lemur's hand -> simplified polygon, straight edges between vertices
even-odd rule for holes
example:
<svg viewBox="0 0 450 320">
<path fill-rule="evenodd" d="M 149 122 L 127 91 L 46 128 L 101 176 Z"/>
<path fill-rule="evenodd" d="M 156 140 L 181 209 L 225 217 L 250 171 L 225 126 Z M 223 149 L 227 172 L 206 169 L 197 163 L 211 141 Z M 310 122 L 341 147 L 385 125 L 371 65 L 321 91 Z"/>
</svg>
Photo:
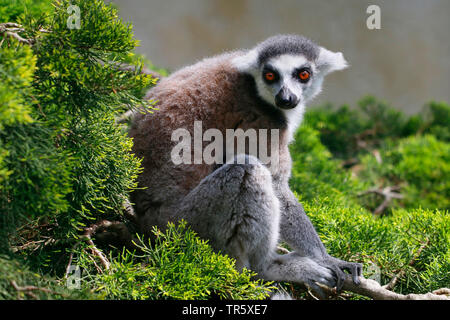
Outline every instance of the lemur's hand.
<svg viewBox="0 0 450 320">
<path fill-rule="evenodd" d="M 318 261 L 319 264 L 333 271 L 336 279 L 336 288 L 338 292 L 341 290 L 345 280 L 347 276 L 344 271 L 348 271 L 350 274 L 354 283 L 358 285 L 360 282 L 359 277 L 362 273 L 362 264 L 349 262 L 338 259 L 328 255 L 321 261 Z"/>
</svg>

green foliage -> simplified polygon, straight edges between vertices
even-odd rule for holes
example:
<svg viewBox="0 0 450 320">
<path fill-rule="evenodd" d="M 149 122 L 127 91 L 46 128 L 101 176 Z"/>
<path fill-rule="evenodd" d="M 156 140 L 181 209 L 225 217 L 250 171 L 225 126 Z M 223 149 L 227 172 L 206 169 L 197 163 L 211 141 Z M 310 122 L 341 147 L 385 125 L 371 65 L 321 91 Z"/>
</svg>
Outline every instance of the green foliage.
<svg viewBox="0 0 450 320">
<path fill-rule="evenodd" d="M 21 46 L 17 48 L 5 48 L 0 51 L 0 130 L 3 131 L 7 125 L 12 125 L 18 123 L 29 123 L 33 121 L 30 115 L 31 109 L 26 103 L 27 95 L 29 95 L 31 90 L 30 86 L 35 66 L 36 58 L 34 57 L 30 48 Z"/>
<path fill-rule="evenodd" d="M 359 102 L 359 107 L 354 109 L 344 106 L 334 110 L 330 106 L 310 110 L 305 116 L 305 124 L 315 133 L 309 133 L 301 128 L 298 133 L 298 140 L 312 139 L 308 135 L 318 136 L 323 146 L 312 148 L 303 148 L 310 157 L 322 159 L 315 150 L 325 149 L 331 151 L 334 163 L 331 168 L 320 170 L 313 170 L 317 176 L 320 172 L 319 181 L 325 181 L 324 185 L 317 187 L 318 181 L 308 181 L 308 170 L 305 166 L 309 163 L 301 154 L 302 150 L 296 150 L 295 163 L 300 163 L 300 167 L 293 171 L 294 182 L 299 180 L 294 177 L 302 174 L 301 181 L 309 185 L 296 190 L 301 194 L 301 190 L 311 189 L 318 193 L 329 194 L 328 187 L 351 190 L 347 195 L 354 196 L 366 189 L 373 188 L 398 187 L 403 199 L 390 201 L 388 211 L 393 207 L 398 206 L 410 208 L 432 208 L 448 209 L 449 194 L 448 179 L 448 143 L 450 116 L 450 106 L 444 102 L 427 104 L 419 115 L 407 116 L 372 97 L 366 97 Z M 373 210 L 381 204 L 383 197 L 374 193 L 359 197 L 360 203 Z M 350 180 L 343 178 L 341 166 L 349 176 L 353 176 Z M 340 184 L 340 181 L 350 181 L 352 186 L 346 188 L 347 183 Z M 322 160 L 318 160 L 313 166 L 322 167 Z M 306 199 L 312 198 L 309 194 Z M 318 153 L 325 155 L 324 151 Z"/>
<path fill-rule="evenodd" d="M 50 13 L 52 11 L 51 0 L 0 0 L 0 23 L 6 22 L 10 22 L 19 21 L 26 14 L 37 16 Z"/>
<path fill-rule="evenodd" d="M 111 257 L 111 273 L 89 274 L 83 282 L 107 299 L 207 299 L 213 297 L 224 299 L 260 299 L 267 298 L 272 288 L 269 283 L 251 279 L 255 274 L 246 269 L 239 273 L 234 267 L 235 261 L 228 257 L 215 253 L 206 241 L 202 240 L 182 221 L 176 226 L 170 223 L 164 233 L 155 228 L 153 232 L 156 239 L 153 244 L 140 238 L 137 244 L 140 250 L 139 254 L 125 251 L 115 257 Z"/>
<path fill-rule="evenodd" d="M 407 210 L 395 210 L 390 216 L 378 218 L 357 206 L 344 207 L 340 205 L 319 200 L 304 203 L 305 208 L 330 253 L 343 259 L 362 262 L 365 267 L 364 275 L 367 277 L 380 275 L 381 284 L 386 284 L 402 270 L 404 273 L 394 291 L 401 293 L 423 293 L 447 286 L 450 282 L 450 239 L 449 235 L 450 225 L 450 216 L 444 211 L 415 209 Z"/>
<path fill-rule="evenodd" d="M 307 111 L 304 122 L 320 132 L 320 140 L 332 153 L 334 157 L 347 160 L 381 146 L 384 139 L 397 139 L 416 134 L 431 133 L 441 140 L 448 141 L 450 134 L 449 128 L 450 118 L 450 106 L 444 102 L 430 102 L 420 114 L 414 115 L 408 117 L 399 111 L 394 109 L 386 103 L 371 96 L 367 96 L 360 100 L 357 107 L 353 108 L 345 105 L 333 110 L 331 104 Z"/>
<path fill-rule="evenodd" d="M 28 220 L 43 216 L 50 216 L 67 212 L 69 204 L 65 197 L 71 192 L 70 175 L 71 159 L 65 150 L 60 151 L 53 145 L 48 142 L 52 140 L 52 133 L 49 129 L 34 123 L 27 125 L 22 124 L 6 128 L 0 134 L 1 145 L 6 149 L 7 154 L 4 163 L 9 173 L 7 178 L 1 182 L 0 201 L 0 207 L 2 211 L 1 227 L 9 229 L 21 224 Z"/>
<path fill-rule="evenodd" d="M 363 169 L 359 174 L 360 178 L 371 183 L 372 185 L 383 186 L 390 183 L 394 183 L 401 186 L 401 191 L 404 196 L 398 203 L 408 208 L 437 208 L 446 210 L 450 210 L 450 144 L 437 140 L 433 135 L 426 135 L 424 136 L 412 136 L 395 142 L 389 141 L 380 149 L 380 156 L 383 162 L 378 162 L 373 155 L 367 155 L 361 158 L 361 162 Z"/>
<path fill-rule="evenodd" d="M 328 150 L 320 141 L 319 136 L 319 132 L 307 124 L 300 126 L 296 134 L 294 142 L 290 146 L 290 151 L 293 157 L 292 173 L 290 183 L 292 190 L 296 191 L 301 198 L 301 200 L 310 201 L 321 195 L 325 196 L 329 194 L 334 194 L 349 195 L 349 191 L 353 191 L 359 188 L 357 181 L 350 179 L 350 174 L 341 167 L 339 161 L 332 158 L 332 154 Z"/>
<path fill-rule="evenodd" d="M 425 116 L 423 127 L 419 129 L 424 133 L 428 133 L 434 135 L 438 139 L 443 141 L 450 142 L 450 105 L 445 102 L 431 102 L 427 107 L 428 111 Z"/>
<path fill-rule="evenodd" d="M 58 150 L 56 146 L 50 143 L 56 134 L 40 122 L 33 118 L 35 110 L 30 105 L 35 103 L 32 86 L 36 60 L 31 48 L 12 44 L 8 47 L 4 44 L 0 51 L 0 209 L 2 213 L 0 217 L 0 235 L 2 239 L 26 218 L 32 218 L 52 212 L 59 212 L 67 210 L 68 205 L 64 197 L 70 190 L 68 183 L 68 169 L 71 161 L 64 161 L 69 156 L 65 150 Z M 0 248 L 7 246 L 7 241 L 2 240 Z"/>
<path fill-rule="evenodd" d="M 94 299 L 97 297 L 89 291 L 85 290 L 70 290 L 66 288 L 53 278 L 43 276 L 32 271 L 22 263 L 9 256 L 0 255 L 0 300 L 4 300 L 25 299 L 29 300 L 38 299 Z"/>
<path fill-rule="evenodd" d="M 132 142 L 121 127 L 115 124 L 114 115 L 129 107 L 146 104 L 135 93 L 152 84 L 154 79 L 140 73 L 142 66 L 138 61 L 135 69 L 119 70 L 119 65 L 129 57 L 137 42 L 133 39 L 131 26 L 122 23 L 115 10 L 100 1 L 84 1 L 60 1 L 54 3 L 54 11 L 49 14 L 44 26 L 42 20 L 27 14 L 21 18 L 26 31 L 21 36 L 36 37 L 36 43 L 31 49 L 9 38 L 4 39 L 0 55 L 0 67 L 6 77 L 0 86 L 0 99 L 7 102 L 0 108 L 0 139 L 2 183 L 0 194 L 0 203 L 5 221 L 4 226 L 12 226 L 12 221 L 20 222 L 19 216 L 34 219 L 41 216 L 50 216 L 58 219 L 60 227 L 56 230 L 58 238 L 75 234 L 90 220 L 108 212 L 120 212 L 123 199 L 135 185 L 135 179 L 139 171 L 140 161 L 130 153 Z M 70 4 L 78 5 L 83 15 L 81 29 L 67 29 L 68 15 L 67 8 Z M 42 28 L 52 31 L 47 33 L 37 32 Z"/>
<path fill-rule="evenodd" d="M 386 284 L 396 275 L 400 279 L 394 290 L 400 293 L 423 293 L 449 286 L 450 280 L 450 255 L 449 244 L 450 217 L 445 210 L 449 210 L 449 161 L 450 151 L 447 139 L 450 107 L 445 103 L 430 103 L 421 114 L 408 117 L 371 98 L 365 98 L 359 105 L 359 109 L 351 109 L 345 106 L 334 110 L 330 107 L 310 110 L 305 116 L 305 122 L 299 129 L 291 148 L 293 159 L 293 170 L 290 185 L 298 195 L 324 243 L 331 254 L 342 259 L 363 263 L 365 267 L 364 276 L 380 278 L 381 284 Z M 363 191 L 375 187 L 398 186 L 403 199 L 390 202 L 388 214 L 377 218 L 363 207 L 374 209 L 373 198 L 357 196 Z M 377 207 L 383 199 L 378 199 Z M 378 159 L 374 154 L 378 151 Z"/>
<path fill-rule="evenodd" d="M 361 151 L 361 149 L 369 147 L 378 146 L 379 141 L 384 138 L 402 135 L 404 119 L 403 115 L 399 112 L 389 107 L 386 103 L 377 100 L 373 97 L 368 96 L 362 99 L 359 103 L 357 109 L 351 109 L 349 106 L 345 105 L 334 111 L 330 105 L 318 109 L 314 109 L 306 113 L 305 118 L 305 122 L 309 124 L 314 128 L 320 131 L 320 138 L 323 144 L 336 156 L 340 158 L 347 159 Z"/>
<path fill-rule="evenodd" d="M 100 1 L 59 1 L 50 6 L 50 2 L 16 1 L 1 9 L 10 22 L 20 22 L 25 30 L 20 32 L 21 37 L 36 39 L 32 47 L 19 43 L 14 38 L 2 36 L 0 51 L 0 250 L 7 253 L 12 249 L 27 247 L 29 251 L 20 249 L 19 253 L 27 257 L 27 263 L 31 268 L 54 273 L 64 268 L 61 254 L 68 246 L 72 246 L 79 230 L 96 218 L 115 216 L 120 217 L 123 200 L 135 185 L 135 179 L 140 170 L 140 160 L 130 153 L 132 141 L 126 134 L 125 129 L 115 124 L 115 116 L 127 108 L 150 105 L 136 95 L 155 82 L 150 76 L 141 74 L 142 64 L 139 59 L 134 59 L 135 68 L 119 69 L 121 63 L 128 61 L 137 42 L 133 38 L 131 26 L 122 23 L 115 10 Z M 87 19 L 80 29 L 67 29 L 68 4 L 77 4 Z M 42 232 L 24 232 L 26 225 L 34 225 L 36 231 L 49 226 L 44 237 Z M 51 32 L 40 32 L 41 28 Z"/>
</svg>

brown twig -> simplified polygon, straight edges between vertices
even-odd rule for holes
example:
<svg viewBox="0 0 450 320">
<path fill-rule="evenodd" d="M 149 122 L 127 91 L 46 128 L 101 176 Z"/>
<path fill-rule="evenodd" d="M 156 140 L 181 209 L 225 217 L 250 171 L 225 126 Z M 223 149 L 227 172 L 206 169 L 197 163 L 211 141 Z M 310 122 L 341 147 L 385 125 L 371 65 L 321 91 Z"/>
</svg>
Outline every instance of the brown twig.
<svg viewBox="0 0 450 320">
<path fill-rule="evenodd" d="M 446 288 L 439 289 L 425 294 L 409 294 L 405 295 L 393 292 L 381 286 L 377 281 L 371 279 L 367 279 L 360 277 L 359 279 L 361 283 L 357 285 L 352 281 L 351 277 L 348 276 L 344 282 L 343 290 L 349 291 L 365 296 L 369 297 L 375 300 L 450 300 L 450 289 Z"/>
<path fill-rule="evenodd" d="M 14 23 L 3 23 L 1 24 L 0 25 L 0 34 L 4 34 L 7 37 L 15 38 L 17 40 L 21 43 L 24 43 L 30 45 L 34 43 L 35 39 L 26 39 L 21 36 L 17 33 L 25 31 L 22 27 L 21 25 Z"/>
<path fill-rule="evenodd" d="M 16 23 L 6 22 L 8 23 L 0 23 L 0 34 L 4 34 L 6 38 L 7 37 L 13 38 L 22 43 L 29 45 L 33 45 L 36 41 L 37 40 L 33 38 L 27 39 L 19 35 L 20 32 L 24 32 L 25 30 L 22 26 Z M 40 27 L 39 32 L 46 33 L 50 33 L 51 31 L 41 28 Z M 1 43 L 0 44 L 3 43 L 4 38 Z"/>
<path fill-rule="evenodd" d="M 38 99 L 33 95 L 30 95 L 33 100 L 37 102 L 36 103 L 41 114 L 46 120 L 47 118 L 47 117 L 43 111 L 42 107 L 38 101 L 37 103 Z"/>
<path fill-rule="evenodd" d="M 401 199 L 405 196 L 397 192 L 393 192 L 398 190 L 401 188 L 398 186 L 387 186 L 389 187 L 379 188 L 372 188 L 363 192 L 359 193 L 358 196 L 362 196 L 367 194 L 374 193 L 380 195 L 384 198 L 383 202 L 373 211 L 373 214 L 378 215 L 382 214 L 389 206 L 389 205 L 393 199 Z"/>
<path fill-rule="evenodd" d="M 406 272 L 403 268 L 402 270 L 395 275 L 389 282 L 389 283 L 383 286 L 384 289 L 391 290 L 394 288 L 400 278 L 403 277 Z M 429 239 L 426 240 L 419 248 L 410 261 L 409 260 L 408 266 L 413 266 L 419 257 L 422 251 L 427 247 L 429 243 Z"/>
<path fill-rule="evenodd" d="M 131 203 L 128 199 L 125 199 L 122 206 L 123 206 L 123 212 L 126 219 L 136 225 L 138 224 L 138 219 L 135 212 L 133 207 Z"/>
<path fill-rule="evenodd" d="M 110 264 L 108 260 L 104 254 L 97 248 L 92 240 L 92 237 L 96 232 L 99 228 L 106 228 L 113 224 L 111 222 L 106 220 L 103 220 L 99 222 L 90 226 L 90 227 L 86 228 L 83 236 L 84 236 L 85 240 L 89 245 L 92 252 L 94 256 L 98 257 L 103 266 L 105 270 L 109 270 L 110 268 Z"/>
<path fill-rule="evenodd" d="M 367 279 L 361 276 L 359 278 L 361 284 L 355 284 L 350 275 L 347 275 L 343 286 L 342 291 L 347 291 L 371 298 L 375 300 L 450 300 L 450 288 L 441 288 L 425 294 L 410 294 L 404 295 L 393 292 L 382 286 L 376 281 L 371 279 Z M 410 261 L 410 264 L 414 264 L 421 252 L 429 242 L 429 239 L 425 244 L 420 247 L 415 256 L 415 258 Z M 336 294 L 334 289 L 319 285 L 327 292 L 329 296 L 335 296 Z M 316 297 L 310 293 L 315 299 Z"/>
<path fill-rule="evenodd" d="M 66 270 L 64 278 L 67 278 L 70 271 L 70 269 L 73 257 L 73 252 L 71 252 L 69 257 L 69 261 L 66 267 Z"/>
<path fill-rule="evenodd" d="M 450 289 L 448 288 L 442 288 L 435 290 L 431 293 L 438 295 L 445 295 L 450 296 Z"/>
<path fill-rule="evenodd" d="M 360 149 L 367 149 L 369 146 L 366 140 L 365 139 L 370 136 L 375 136 L 377 132 L 376 128 L 370 128 L 358 134 L 354 135 L 355 143 L 356 147 Z"/>
<path fill-rule="evenodd" d="M 17 291 L 19 292 L 23 292 L 34 299 L 37 299 L 37 296 L 32 292 L 35 291 L 39 291 L 51 294 L 54 294 L 59 295 L 65 297 L 65 295 L 61 293 L 56 292 L 47 288 L 43 288 L 34 286 L 24 286 L 22 287 L 18 285 L 17 284 L 14 280 L 11 280 L 10 283 L 13 288 Z"/>
<path fill-rule="evenodd" d="M 373 156 L 374 156 L 376 161 L 377 161 L 378 164 L 382 164 L 383 160 L 382 161 L 381 155 L 379 151 L 379 150 L 376 149 L 372 151 Z"/>
</svg>

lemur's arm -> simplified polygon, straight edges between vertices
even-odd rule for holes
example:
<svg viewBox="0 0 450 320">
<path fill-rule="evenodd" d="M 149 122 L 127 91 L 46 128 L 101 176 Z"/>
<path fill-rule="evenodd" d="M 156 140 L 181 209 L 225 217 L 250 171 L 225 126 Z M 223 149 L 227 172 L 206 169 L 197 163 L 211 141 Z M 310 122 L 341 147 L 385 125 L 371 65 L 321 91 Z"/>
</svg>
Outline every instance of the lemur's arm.
<svg viewBox="0 0 450 320">
<path fill-rule="evenodd" d="M 358 263 L 352 263 L 340 260 L 329 255 L 326 250 L 315 229 L 305 212 L 303 207 L 298 201 L 286 182 L 277 192 L 280 203 L 281 218 L 280 225 L 280 233 L 281 239 L 287 243 L 299 254 L 310 258 L 322 265 L 334 271 L 338 280 L 338 288 L 342 285 L 345 278 L 343 270 L 349 271 L 352 275 L 353 281 L 359 284 L 358 276 L 361 276 L 362 265 Z"/>
</svg>

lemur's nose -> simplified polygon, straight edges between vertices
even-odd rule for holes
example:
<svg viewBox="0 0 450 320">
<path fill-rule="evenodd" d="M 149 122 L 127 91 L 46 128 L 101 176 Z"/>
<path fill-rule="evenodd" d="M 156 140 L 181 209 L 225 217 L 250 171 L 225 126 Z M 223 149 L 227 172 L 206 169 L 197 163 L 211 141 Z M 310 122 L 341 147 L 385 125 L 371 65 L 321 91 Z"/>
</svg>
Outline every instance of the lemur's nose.
<svg viewBox="0 0 450 320">
<path fill-rule="evenodd" d="M 294 108 L 298 103 L 298 97 L 285 87 L 282 87 L 275 97 L 275 102 L 278 107 L 286 109 Z"/>
</svg>

